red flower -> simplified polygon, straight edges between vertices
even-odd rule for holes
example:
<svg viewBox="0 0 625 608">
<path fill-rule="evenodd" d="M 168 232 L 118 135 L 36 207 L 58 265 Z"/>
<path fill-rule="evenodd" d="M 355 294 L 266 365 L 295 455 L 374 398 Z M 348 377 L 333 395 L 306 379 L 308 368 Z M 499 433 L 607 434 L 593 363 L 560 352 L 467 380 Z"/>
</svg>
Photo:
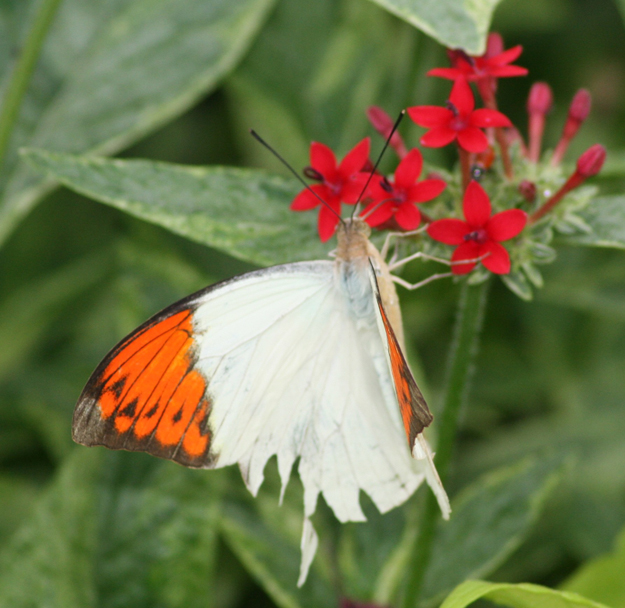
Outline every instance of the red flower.
<svg viewBox="0 0 625 608">
<path fill-rule="evenodd" d="M 477 182 L 471 181 L 466 189 L 463 201 L 463 210 L 466 221 L 455 219 L 443 219 L 431 223 L 426 231 L 432 238 L 445 244 L 457 246 L 452 256 L 452 263 L 464 260 L 475 260 L 484 256 L 481 262 L 487 269 L 496 274 L 507 274 L 510 270 L 510 260 L 508 252 L 500 243 L 518 235 L 526 225 L 527 215 L 524 211 L 517 209 L 506 210 L 491 216 L 492 210 L 490 201 L 487 194 Z M 467 274 L 475 267 L 476 262 L 472 261 L 465 264 L 453 264 L 452 270 L 454 274 Z"/>
<path fill-rule="evenodd" d="M 329 147 L 317 142 L 312 143 L 310 149 L 310 156 L 311 166 L 304 170 L 307 176 L 320 182 L 300 192 L 291 204 L 290 209 L 297 211 L 306 211 L 321 205 L 318 218 L 318 232 L 322 242 L 329 240 L 334 233 L 339 220 L 341 209 L 341 203 L 356 204 L 368 180 L 369 174 L 360 172 L 368 161 L 370 145 L 370 138 L 365 138 L 352 149 L 344 158 L 338 166 L 335 155 Z"/>
<path fill-rule="evenodd" d="M 436 68 L 429 71 L 427 76 L 436 76 L 453 80 L 463 78 L 473 82 L 487 78 L 496 78 L 528 75 L 528 69 L 514 65 L 509 65 L 519 57 L 523 49 L 520 44 L 507 50 L 492 55 L 487 51 L 484 55 L 477 57 L 472 57 L 461 51 L 456 51 L 452 53 L 453 67 L 449 68 Z M 492 33 L 489 37 L 489 42 L 492 37 L 497 35 Z"/>
<path fill-rule="evenodd" d="M 368 224 L 373 227 L 382 225 L 394 216 L 397 223 L 404 230 L 415 230 L 421 221 L 421 215 L 419 210 L 415 205 L 432 199 L 439 195 L 446 187 L 446 182 L 440 179 L 428 179 L 418 182 L 418 178 L 421 172 L 423 164 L 422 154 L 415 147 L 400 162 L 395 172 L 393 182 L 384 177 L 375 177 L 369 192 L 374 201 L 367 206 L 362 214 Z"/>
<path fill-rule="evenodd" d="M 428 147 L 442 147 L 457 139 L 460 146 L 466 151 L 476 153 L 484 151 L 489 145 L 487 137 L 479 128 L 494 127 L 512 127 L 510 120 L 500 112 L 490 109 L 482 109 L 474 110 L 474 99 L 469 85 L 465 79 L 461 78 L 455 81 L 446 108 L 435 106 L 416 106 L 408 108 L 408 115 L 419 125 L 430 129 L 420 140 L 421 144 Z"/>
</svg>

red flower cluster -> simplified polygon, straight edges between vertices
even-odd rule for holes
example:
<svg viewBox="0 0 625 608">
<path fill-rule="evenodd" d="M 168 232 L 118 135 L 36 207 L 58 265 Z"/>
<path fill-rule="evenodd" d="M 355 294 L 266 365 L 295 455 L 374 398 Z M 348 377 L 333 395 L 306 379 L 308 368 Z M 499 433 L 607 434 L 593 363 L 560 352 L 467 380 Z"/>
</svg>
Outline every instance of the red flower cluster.
<svg viewBox="0 0 625 608">
<path fill-rule="evenodd" d="M 448 51 L 452 67 L 431 69 L 428 75 L 454 80 L 446 106 L 413 106 L 406 110 L 415 123 L 429 130 L 419 140 L 424 147 L 439 147 L 458 142 L 463 189 L 463 219 L 449 218 L 431 221 L 426 232 L 432 239 L 455 247 L 451 257 L 453 275 L 469 274 L 479 263 L 493 273 L 502 275 L 511 272 L 511 257 L 502 243 L 519 235 L 526 227 L 540 220 L 569 192 L 597 173 L 605 160 L 605 148 L 596 144 L 580 157 L 576 171 L 540 207 L 536 202 L 542 194 L 530 178 L 517 177 L 517 191 L 531 215 L 516 207 L 493 214 L 490 198 L 476 179 L 489 170 L 495 157 L 495 142 L 498 146 L 505 180 L 514 181 L 514 155 L 510 154 L 509 147 L 513 142 L 520 145 L 520 153 L 533 163 L 539 162 L 546 117 L 553 102 L 551 91 L 546 83 L 537 83 L 532 87 L 527 107 L 529 115 L 528 146 L 506 116 L 497 110 L 496 91 L 499 78 L 527 75 L 527 69 L 513 64 L 523 51 L 521 45 L 505 50 L 500 35 L 489 34 L 486 53 L 475 58 L 460 50 Z M 432 177 L 419 180 L 423 167 L 423 157 L 417 148 L 408 150 L 393 121 L 380 107 L 370 107 L 367 113 L 374 128 L 385 138 L 400 160 L 393 176 L 388 177 L 369 170 L 369 139 L 364 139 L 338 164 L 333 152 L 323 144 L 313 143 L 310 150 L 311 166 L 305 170 L 306 175 L 318 183 L 303 191 L 294 199 L 291 208 L 297 212 L 320 207 L 318 227 L 321 240 L 326 241 L 332 236 L 338 223 L 342 204 L 365 203 L 361 216 L 371 227 L 415 230 L 421 222 L 422 215 L 418 205 L 436 198 L 447 187 L 444 180 Z M 590 111 L 591 100 L 588 91 L 580 90 L 573 100 L 561 139 L 551 159 L 552 166 L 560 162 L 568 146 Z M 474 83 L 485 107 L 476 110 L 474 95 L 470 83 Z"/>
<path fill-rule="evenodd" d="M 440 179 L 429 179 L 418 181 L 423 165 L 422 154 L 416 149 L 411 150 L 401 161 L 392 180 L 363 170 L 368 165 L 369 142 L 368 137 L 350 151 L 338 166 L 333 152 L 323 144 L 312 142 L 310 151 L 311 165 L 305 171 L 307 176 L 321 182 L 302 191 L 291 204 L 291 210 L 306 211 L 321 205 L 318 220 L 318 231 L 322 242 L 329 240 L 334 233 L 339 220 L 342 203 L 355 205 L 360 197 L 369 203 L 361 214 L 371 227 L 381 226 L 393 218 L 402 230 L 412 230 L 417 228 L 421 220 L 421 213 L 415 205 L 433 199 L 445 189 L 446 183 Z M 365 190 L 368 180 L 370 185 Z"/>
</svg>

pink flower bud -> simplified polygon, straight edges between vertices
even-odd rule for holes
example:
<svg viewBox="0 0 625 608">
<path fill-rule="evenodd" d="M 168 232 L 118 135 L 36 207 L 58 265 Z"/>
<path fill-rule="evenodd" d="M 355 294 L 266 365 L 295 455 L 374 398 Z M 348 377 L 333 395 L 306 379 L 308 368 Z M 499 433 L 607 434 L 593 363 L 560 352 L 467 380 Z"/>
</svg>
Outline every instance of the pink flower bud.
<svg viewBox="0 0 625 608">
<path fill-rule="evenodd" d="M 568 116 L 572 119 L 582 123 L 587 117 L 591 108 L 591 96 L 588 90 L 580 88 L 574 96 L 570 106 Z"/>
<path fill-rule="evenodd" d="M 557 145 L 551 160 L 552 166 L 556 166 L 561 162 L 570 143 L 589 114 L 591 106 L 591 94 L 585 89 L 580 89 L 574 96 L 570 106 L 566 122 L 564 126 L 561 138 Z"/>
<path fill-rule="evenodd" d="M 551 89 L 547 83 L 543 82 L 536 82 L 531 87 L 527 102 L 527 111 L 529 115 L 538 114 L 545 115 L 550 111 L 553 101 L 553 97 Z"/>
<path fill-rule="evenodd" d="M 578 158 L 576 170 L 563 185 L 543 206 L 533 213 L 530 219 L 530 224 L 534 223 L 555 207 L 566 194 L 583 184 L 587 179 L 599 173 L 604 163 L 606 156 L 606 150 L 601 144 L 596 144 L 591 147 Z"/>
<path fill-rule="evenodd" d="M 529 116 L 529 127 L 528 156 L 529 160 L 535 163 L 539 162 L 546 115 L 551 108 L 553 100 L 551 89 L 548 84 L 541 82 L 536 82 L 531 87 L 527 102 L 527 109 Z"/>
<path fill-rule="evenodd" d="M 606 150 L 601 144 L 596 144 L 592 146 L 580 156 L 577 162 L 577 171 L 582 177 L 587 178 L 591 177 L 599 173 L 606 159 Z"/>
<path fill-rule="evenodd" d="M 486 51 L 484 57 L 489 58 L 503 53 L 504 49 L 504 44 L 502 36 L 498 32 L 493 32 L 488 35 Z"/>
</svg>

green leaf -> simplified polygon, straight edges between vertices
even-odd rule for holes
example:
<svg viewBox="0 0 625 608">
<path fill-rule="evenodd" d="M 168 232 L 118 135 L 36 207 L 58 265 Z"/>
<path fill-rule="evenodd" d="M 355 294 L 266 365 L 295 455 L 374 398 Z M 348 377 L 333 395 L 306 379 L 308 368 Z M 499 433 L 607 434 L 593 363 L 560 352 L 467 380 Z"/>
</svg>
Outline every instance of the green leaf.
<svg viewBox="0 0 625 608">
<path fill-rule="evenodd" d="M 316 213 L 296 213 L 289 210 L 289 204 L 301 188 L 295 181 L 269 175 L 259 170 L 216 167 L 192 167 L 147 161 L 106 159 L 74 156 L 43 151 L 29 150 L 24 154 L 32 164 L 45 171 L 69 188 L 196 241 L 221 250 L 235 257 L 261 265 L 265 265 L 326 257 L 328 249 L 320 243 L 316 233 Z"/>
<path fill-rule="evenodd" d="M 625 0 L 617 0 L 617 2 L 616 3 L 618 8 L 619 8 L 624 21 L 625 23 Z"/>
<path fill-rule="evenodd" d="M 128 606 L 199 607 L 210 606 L 214 595 L 213 577 L 216 546 L 216 521 L 220 488 L 218 472 L 193 471 L 143 455 L 80 448 L 66 461 L 49 490 L 0 555 L 0 607 L 47 606 L 69 608 Z"/>
<path fill-rule="evenodd" d="M 441 522 L 424 583 L 423 597 L 430 600 L 438 597 L 466 579 L 486 575 L 495 570 L 521 543 L 540 513 L 547 496 L 560 476 L 560 460 L 547 458 L 529 460 L 488 474 L 464 490 L 452 504 L 452 516 L 448 522 Z"/>
<path fill-rule="evenodd" d="M 11 476 L 4 474 L 0 476 L 0 494 L 2 497 L 0 504 L 0 543 L 2 546 L 6 545 L 7 540 L 14 532 L 24 518 L 28 516 L 32 509 L 33 504 L 38 497 L 41 490 L 35 482 L 16 476 Z"/>
<path fill-rule="evenodd" d="M 343 524 L 338 548 L 340 569 L 344 578 L 345 594 L 349 597 L 386 604 L 390 602 L 392 594 L 403 574 L 405 566 L 405 553 L 402 541 L 409 518 L 405 515 L 414 511 L 416 502 L 412 499 L 406 507 L 394 509 L 384 515 L 380 514 L 372 502 L 363 494 L 361 502 L 367 522 Z"/>
<path fill-rule="evenodd" d="M 566 244 L 625 249 L 625 196 L 619 195 L 617 196 L 607 196 L 594 198 L 588 206 L 577 213 L 592 230 L 592 233 L 583 233 L 559 238 L 560 242 Z"/>
<path fill-rule="evenodd" d="M 107 269 L 103 256 L 95 256 L 78 260 L 38 281 L 34 281 L 13 293 L 0 304 L 0 344 L 4 345 L 0 351 L 0 380 L 3 380 L 22 366 L 27 355 L 41 340 L 42 335 L 54 322 L 58 315 L 71 301 L 101 280 Z"/>
<path fill-rule="evenodd" d="M 566 591 L 578 593 L 604 603 L 613 608 L 625 608 L 625 528 L 619 536 L 614 552 L 594 559 L 581 566 L 561 587 Z"/>
<path fill-rule="evenodd" d="M 440 523 L 429 567 L 426 573 L 422 595 L 425 605 L 430 605 L 443 594 L 467 578 L 487 575 L 493 571 L 520 545 L 541 512 L 546 498 L 560 476 L 560 460 L 548 459 L 530 459 L 486 475 L 470 486 L 452 501 L 452 515 L 449 521 Z M 373 507 L 366 511 L 367 523 L 343 525 L 339 547 L 339 563 L 345 579 L 345 590 L 349 596 L 383 605 L 391 603 L 398 585 L 403 579 L 410 547 L 414 542 L 415 526 L 410 516 L 416 507 L 412 504 L 384 515 L 377 513 Z"/>
<path fill-rule="evenodd" d="M 279 505 L 280 485 L 274 460 L 265 471 L 267 478 L 255 499 L 241 486 L 239 478 L 233 487 L 241 490 L 230 492 L 221 509 L 221 528 L 225 541 L 247 570 L 260 584 L 280 608 L 313 608 L 339 605 L 336 592 L 330 583 L 331 574 L 324 545 L 329 535 L 315 522 L 315 526 L 320 537 L 320 544 L 306 582 L 301 589 L 297 588 L 301 556 L 300 541 L 303 522 L 303 490 L 294 473 L 283 501 Z"/>
<path fill-rule="evenodd" d="M 242 0 L 238 2 L 223 0 L 67 0 L 62 6 L 51 29 L 14 133 L 11 157 L 0 179 L 4 192 L 0 207 L 0 240 L 4 238 L 50 186 L 17 160 L 16 151 L 19 146 L 32 145 L 60 151 L 110 153 L 117 151 L 181 113 L 217 84 L 239 61 L 275 0 Z"/>
<path fill-rule="evenodd" d="M 248 130 L 251 125 L 261 133 L 271 138 L 270 143 L 297 168 L 309 164 L 309 146 L 311 140 L 323 142 L 332 148 L 340 158 L 363 137 L 374 132 L 365 116 L 365 109 L 372 104 L 381 105 L 393 115 L 409 102 L 416 103 L 412 96 L 413 78 L 417 57 L 417 32 L 406 24 L 399 22 L 379 7 L 361 0 L 315 0 L 314 4 L 297 0 L 283 0 L 279 4 L 242 63 L 226 82 L 233 105 L 231 113 L 236 124 L 241 147 L 250 163 L 261 166 L 279 167 L 261 147 L 247 143 L 249 139 Z M 381 150 L 382 140 L 378 136 L 371 146 L 374 151 Z"/>
<path fill-rule="evenodd" d="M 440 608 L 463 608 L 481 598 L 489 600 L 497 604 L 514 608 L 608 608 L 604 605 L 592 601 L 574 593 L 558 591 L 537 585 L 525 583 L 518 584 L 496 583 L 491 583 L 484 581 L 467 581 L 456 588 L 444 601 Z"/>
<path fill-rule="evenodd" d="M 449 48 L 461 48 L 471 55 L 481 55 L 485 49 L 486 39 L 494 10 L 501 0 L 372 0 L 391 12 L 434 38 L 443 45 Z"/>
</svg>

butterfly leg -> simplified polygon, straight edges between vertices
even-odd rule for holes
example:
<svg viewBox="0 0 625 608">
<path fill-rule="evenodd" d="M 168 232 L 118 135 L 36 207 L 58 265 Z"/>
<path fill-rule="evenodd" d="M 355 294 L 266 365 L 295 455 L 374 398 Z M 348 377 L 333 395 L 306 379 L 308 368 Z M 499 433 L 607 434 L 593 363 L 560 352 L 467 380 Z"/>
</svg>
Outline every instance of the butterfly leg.
<svg viewBox="0 0 625 608">
<path fill-rule="evenodd" d="M 470 263 L 478 263 L 491 254 L 489 252 L 477 258 L 463 260 L 451 261 L 426 254 L 422 252 L 416 252 L 416 253 L 389 264 L 389 270 L 392 271 L 415 259 L 421 259 L 433 261 L 449 266 L 469 264 Z"/>
<path fill-rule="evenodd" d="M 400 267 L 413 260 L 418 259 L 422 259 L 426 260 L 435 261 L 449 266 L 454 263 L 448 260 L 429 255 L 422 252 L 417 252 L 400 260 L 394 261 L 388 265 L 390 272 Z M 467 263 L 465 260 L 463 263 Z"/>
<path fill-rule="evenodd" d="M 382 248 L 380 253 L 383 259 L 386 259 L 390 248 L 392 238 L 399 239 L 397 238 L 412 236 L 422 233 L 427 227 L 426 225 L 416 230 L 405 232 L 389 232 L 386 237 Z"/>
<path fill-rule="evenodd" d="M 449 272 L 447 273 L 441 273 L 435 274 L 419 282 L 412 284 L 394 275 L 391 275 L 392 281 L 405 288 L 412 291 L 424 286 L 433 281 L 439 279 L 452 277 L 453 273 Z"/>
</svg>

